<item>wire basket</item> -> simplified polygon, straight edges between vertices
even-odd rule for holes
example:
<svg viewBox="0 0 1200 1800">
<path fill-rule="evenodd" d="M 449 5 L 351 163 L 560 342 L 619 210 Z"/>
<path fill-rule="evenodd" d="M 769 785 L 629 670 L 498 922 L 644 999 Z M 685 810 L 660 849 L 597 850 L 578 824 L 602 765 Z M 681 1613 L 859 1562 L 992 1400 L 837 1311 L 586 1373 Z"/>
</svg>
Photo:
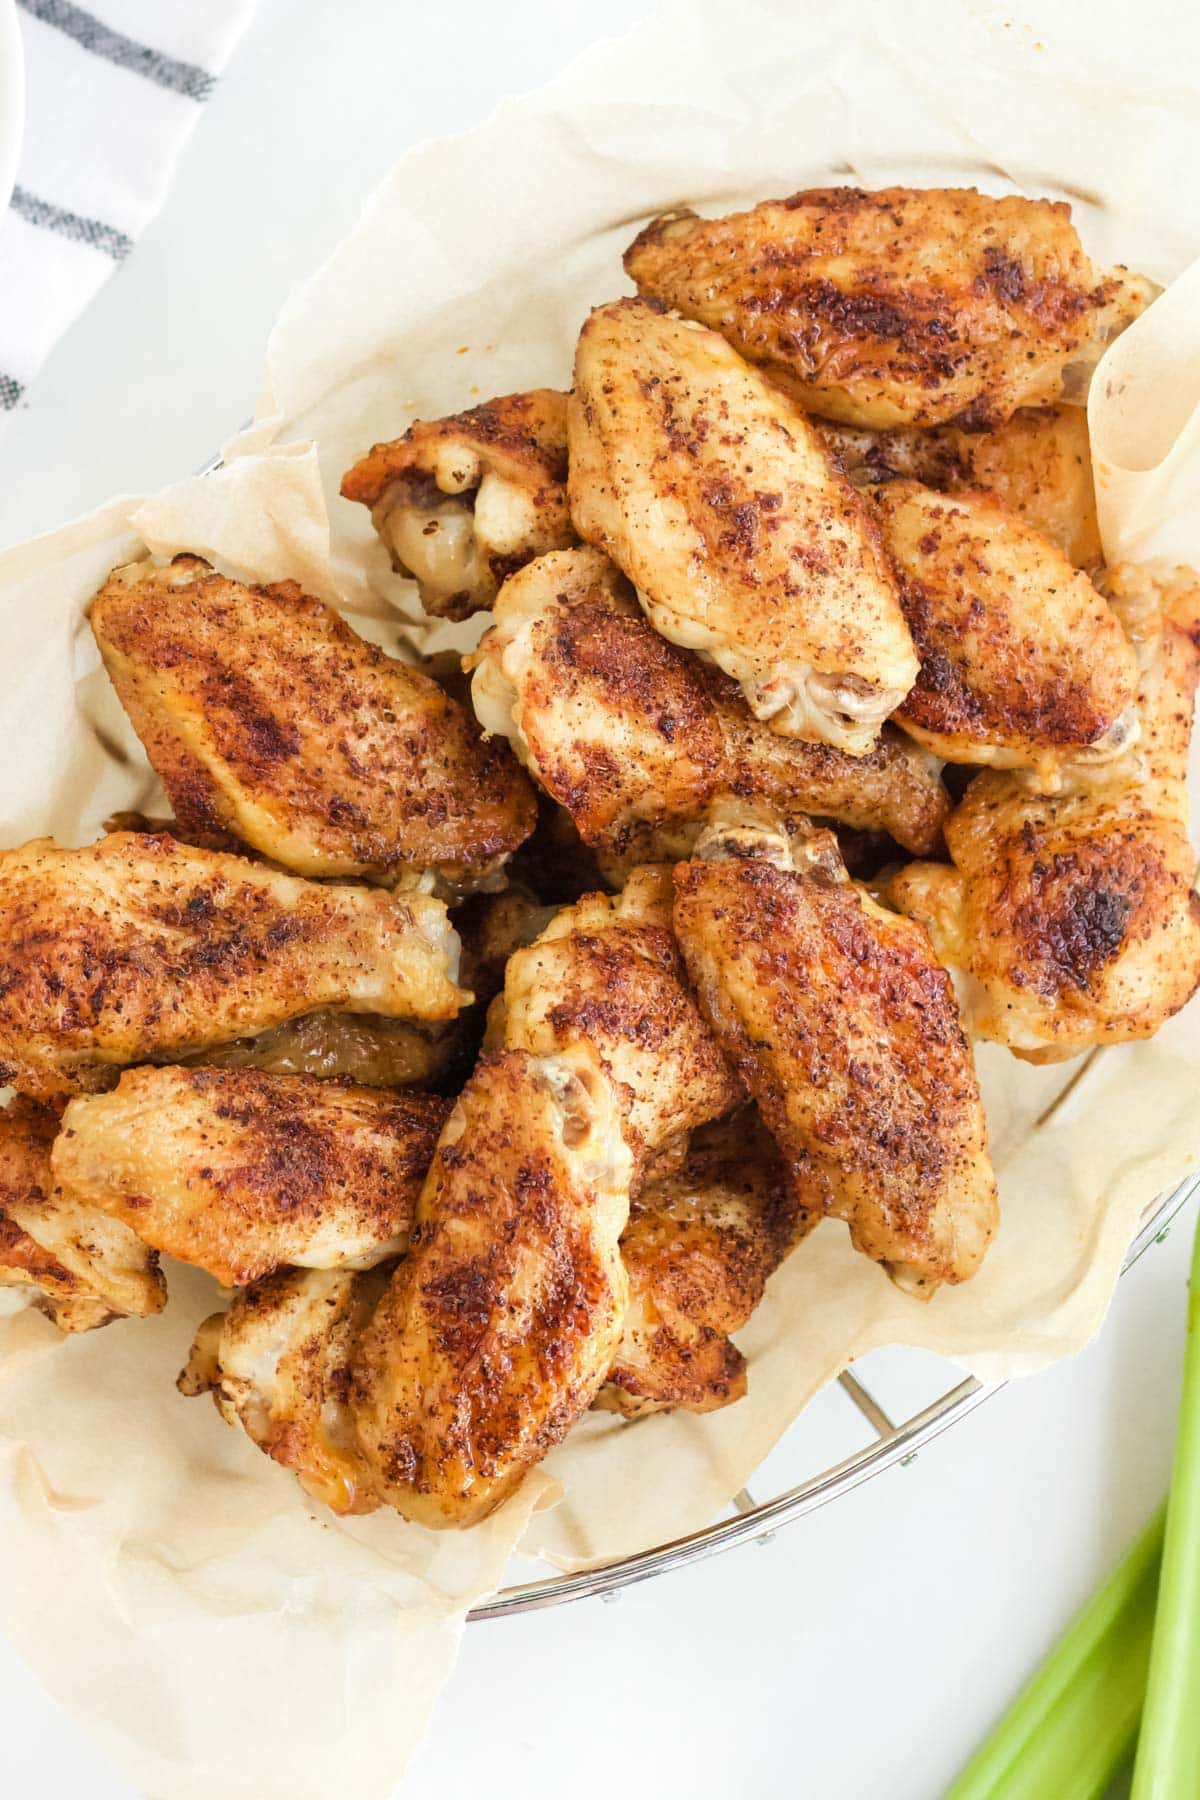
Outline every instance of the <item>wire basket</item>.
<svg viewBox="0 0 1200 1800">
<path fill-rule="evenodd" d="M 776 1531 L 898 1463 L 909 1462 L 921 1448 L 1005 1386 L 1004 1382 L 985 1384 L 972 1377 L 960 1378 L 930 1403 L 900 1422 L 894 1421 L 860 1380 L 847 1369 L 839 1376 L 836 1390 L 869 1424 L 875 1439 L 844 1459 L 815 1473 L 773 1498 L 758 1501 L 745 1488 L 735 1499 L 736 1513 L 694 1533 L 587 1571 L 555 1576 L 507 1586 L 468 1614 L 473 1621 L 501 1618 L 595 1596 L 615 1597 L 620 1589 L 710 1557 L 751 1540 L 765 1541 Z M 1172 1220 L 1200 1187 L 1200 1171 L 1161 1198 L 1149 1209 L 1144 1223 L 1129 1249 L 1121 1271 L 1125 1274 L 1153 1242 L 1162 1240 Z M 803 1415 L 788 1433 L 790 1441 L 805 1430 Z"/>
</svg>

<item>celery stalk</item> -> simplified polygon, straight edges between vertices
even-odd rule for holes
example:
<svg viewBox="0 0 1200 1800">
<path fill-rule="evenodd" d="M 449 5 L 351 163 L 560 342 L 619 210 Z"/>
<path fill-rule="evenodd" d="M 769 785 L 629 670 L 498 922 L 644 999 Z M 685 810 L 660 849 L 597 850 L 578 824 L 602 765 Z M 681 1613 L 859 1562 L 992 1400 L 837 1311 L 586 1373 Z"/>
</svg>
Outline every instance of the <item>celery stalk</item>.
<svg viewBox="0 0 1200 1800">
<path fill-rule="evenodd" d="M 1195 1800 L 1200 1791 L 1200 1225 L 1193 1252 L 1183 1386 L 1171 1490 L 1168 1505 L 1157 1616 L 1133 1786 L 1133 1800 Z"/>
<path fill-rule="evenodd" d="M 1161 1508 L 1118 1566 L 1077 1617 L 994 1732 L 945 1796 L 945 1800 L 1098 1800 L 1133 1752 L 1150 1660 L 1165 1511 Z"/>
</svg>

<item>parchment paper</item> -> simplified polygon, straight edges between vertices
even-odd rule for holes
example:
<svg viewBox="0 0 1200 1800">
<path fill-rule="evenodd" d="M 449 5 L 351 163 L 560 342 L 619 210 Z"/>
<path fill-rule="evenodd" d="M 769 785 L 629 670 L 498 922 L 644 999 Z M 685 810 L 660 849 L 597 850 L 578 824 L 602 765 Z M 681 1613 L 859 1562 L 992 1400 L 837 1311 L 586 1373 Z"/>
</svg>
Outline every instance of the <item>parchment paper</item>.
<svg viewBox="0 0 1200 1800">
<path fill-rule="evenodd" d="M 230 572 L 264 580 L 292 574 L 388 639 L 417 609 L 371 536 L 364 511 L 335 498 L 342 471 L 373 440 L 495 392 L 568 381 L 572 343 L 586 306 L 627 290 L 618 256 L 642 219 L 684 199 L 709 210 L 823 181 L 956 181 L 1070 198 L 1090 251 L 1171 282 L 1200 252 L 1200 107 L 1182 75 L 1197 68 L 1198 22 L 1168 5 L 1058 4 L 1016 17 L 990 5 L 864 5 L 845 11 L 693 0 L 585 58 L 542 95 L 507 104 L 479 131 L 405 157 L 327 265 L 287 303 L 270 341 L 259 421 L 227 447 L 227 469 L 149 500 L 119 500 L 81 523 L 0 556 L 0 645 L 7 755 L 0 763 L 0 832 L 10 844 L 46 830 L 82 842 L 114 806 L 148 804 L 154 783 L 100 670 L 81 611 L 110 565 L 140 550 L 198 549 Z M 516 1539 L 569 1565 L 605 1557 L 701 1526 L 724 1506 L 810 1396 L 856 1356 L 881 1343 L 926 1345 L 987 1377 L 1028 1372 L 1081 1347 L 1102 1321 L 1123 1252 L 1145 1205 L 1200 1160 L 1200 1013 L 1191 1006 L 1153 1041 L 1054 1069 L 1032 1069 L 985 1045 L 978 1053 L 1004 1207 L 1002 1229 L 977 1279 L 924 1305 L 901 1297 L 829 1221 L 780 1270 L 741 1341 L 750 1358 L 750 1397 L 707 1420 L 589 1418 L 547 1465 L 567 1499 L 525 1525 L 530 1507 L 551 1495 L 541 1477 L 487 1527 L 439 1539 L 393 1520 L 317 1521 L 287 1476 L 172 1384 L 193 1323 L 213 1302 L 206 1282 L 172 1267 L 169 1312 L 52 1348 L 48 1327 L 22 1313 L 0 1335 L 0 1602 L 6 1626 L 49 1686 L 88 1723 L 133 1780 L 153 1794 L 329 1795 L 351 1778 L 363 1795 L 386 1794 L 449 1666 L 461 1611 L 495 1582 Z M 1108 554 L 1200 562 L 1200 272 L 1194 270 L 1112 351 L 1094 383 L 1091 415 Z"/>
</svg>

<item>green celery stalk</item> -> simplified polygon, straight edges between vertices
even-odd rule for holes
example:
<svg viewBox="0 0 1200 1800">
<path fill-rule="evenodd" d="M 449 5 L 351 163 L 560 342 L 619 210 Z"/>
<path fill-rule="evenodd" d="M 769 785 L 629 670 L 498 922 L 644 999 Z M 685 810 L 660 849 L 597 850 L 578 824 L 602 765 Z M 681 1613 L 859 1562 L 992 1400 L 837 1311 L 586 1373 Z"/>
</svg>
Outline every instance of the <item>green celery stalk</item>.
<svg viewBox="0 0 1200 1800">
<path fill-rule="evenodd" d="M 1070 1627 L 1002 1721 L 945 1796 L 945 1800 L 1099 1800 L 1133 1751 L 1150 1662 L 1165 1514 L 1163 1507 Z M 1196 1800 L 1197 1788 L 1188 1789 L 1189 1800 Z M 1200 1444 L 1193 1460 L 1200 1469 Z M 1163 1800 L 1156 1788 L 1152 1800 Z"/>
<path fill-rule="evenodd" d="M 1193 1251 L 1182 1397 L 1167 1518 L 1158 1608 L 1133 1788 L 1133 1800 L 1195 1800 L 1200 1793 L 1200 1224 Z"/>
</svg>

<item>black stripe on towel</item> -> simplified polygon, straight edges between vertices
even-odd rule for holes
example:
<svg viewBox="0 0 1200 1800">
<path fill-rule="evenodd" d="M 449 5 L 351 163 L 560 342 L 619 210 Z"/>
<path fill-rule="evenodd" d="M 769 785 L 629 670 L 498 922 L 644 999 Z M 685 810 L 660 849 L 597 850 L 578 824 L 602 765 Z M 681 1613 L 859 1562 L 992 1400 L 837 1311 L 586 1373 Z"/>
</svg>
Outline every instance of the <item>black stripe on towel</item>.
<svg viewBox="0 0 1200 1800">
<path fill-rule="evenodd" d="M 205 101 L 215 85 L 215 77 L 198 66 L 171 58 L 113 29 L 82 8 L 64 0 L 18 0 L 18 4 L 33 17 L 63 32 L 88 51 L 120 67 L 134 72 L 164 88 L 198 101 Z"/>
<path fill-rule="evenodd" d="M 119 261 L 125 257 L 133 247 L 133 240 L 124 233 L 102 222 L 58 207 L 18 186 L 13 191 L 10 204 L 14 212 L 32 225 L 49 230 L 61 236 L 87 245 Z"/>
<path fill-rule="evenodd" d="M 9 411 L 14 409 L 20 401 L 24 391 L 23 385 L 7 374 L 0 372 L 0 411 Z"/>
</svg>

